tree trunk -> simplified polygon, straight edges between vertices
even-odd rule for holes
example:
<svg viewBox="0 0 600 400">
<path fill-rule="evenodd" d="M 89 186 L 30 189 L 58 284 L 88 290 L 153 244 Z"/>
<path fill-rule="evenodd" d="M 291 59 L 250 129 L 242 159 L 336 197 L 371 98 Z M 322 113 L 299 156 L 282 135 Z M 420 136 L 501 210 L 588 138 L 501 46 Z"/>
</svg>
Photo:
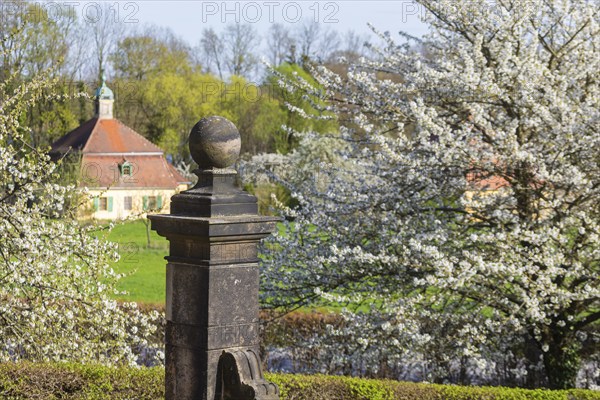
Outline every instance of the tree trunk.
<svg viewBox="0 0 600 400">
<path fill-rule="evenodd" d="M 150 248 L 151 244 L 151 239 L 150 230 L 151 232 L 150 226 L 151 228 L 150 220 L 146 217 L 145 216 L 142 220 L 145 226 L 146 230 L 147 245 L 145 246 L 148 248 Z"/>
<path fill-rule="evenodd" d="M 544 365 L 548 382 L 549 389 L 566 389 L 575 388 L 576 380 L 580 365 L 579 349 L 577 345 L 564 340 L 557 343 L 553 343 L 550 347 L 548 352 L 544 353 Z"/>
</svg>

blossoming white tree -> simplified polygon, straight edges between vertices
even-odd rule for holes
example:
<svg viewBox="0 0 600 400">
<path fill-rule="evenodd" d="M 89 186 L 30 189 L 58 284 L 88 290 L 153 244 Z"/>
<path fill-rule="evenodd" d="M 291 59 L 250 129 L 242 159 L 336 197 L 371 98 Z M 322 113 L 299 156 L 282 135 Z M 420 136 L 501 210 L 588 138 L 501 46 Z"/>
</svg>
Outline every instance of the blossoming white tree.
<svg viewBox="0 0 600 400">
<path fill-rule="evenodd" d="M 151 320 L 159 315 L 143 315 L 134 304 L 119 304 L 110 298 L 119 276 L 109 267 L 109 262 L 119 257 L 115 245 L 97 238 L 92 234 L 93 226 L 83 227 L 75 218 L 78 195 L 73 186 L 67 187 L 57 184 L 56 166 L 43 151 L 32 147 L 28 142 L 29 130 L 20 123 L 24 114 L 53 83 L 46 73 L 22 82 L 19 76 L 13 75 L 0 84 L 0 362 L 23 359 L 38 361 L 60 361 L 67 360 L 108 364 L 117 363 L 136 364 L 136 346 L 147 346 L 148 336 L 156 329 Z"/>
<path fill-rule="evenodd" d="M 276 244 L 267 245 L 263 266 L 264 302 L 274 306 L 295 306 L 333 301 L 369 307 L 366 313 L 347 312 L 353 341 L 362 350 L 390 360 L 417 342 L 424 346 L 436 335 L 449 334 L 462 355 L 478 354 L 486 344 L 508 334 L 535 343 L 529 361 L 543 364 L 547 387 L 558 388 L 574 387 L 583 345 L 597 349 L 600 314 L 600 76 L 600 11 L 596 2 L 585 0 L 453 1 L 419 0 L 432 32 L 416 47 L 394 43 L 387 33 L 377 61 L 363 59 L 342 77 L 320 67 L 313 74 L 327 92 L 319 94 L 328 101 L 343 127 L 338 138 L 306 134 L 299 149 L 270 170 L 290 188 L 300 203 Z M 314 180 L 296 171 L 312 170 Z M 439 329 L 447 324 L 455 327 L 452 332 Z"/>
</svg>

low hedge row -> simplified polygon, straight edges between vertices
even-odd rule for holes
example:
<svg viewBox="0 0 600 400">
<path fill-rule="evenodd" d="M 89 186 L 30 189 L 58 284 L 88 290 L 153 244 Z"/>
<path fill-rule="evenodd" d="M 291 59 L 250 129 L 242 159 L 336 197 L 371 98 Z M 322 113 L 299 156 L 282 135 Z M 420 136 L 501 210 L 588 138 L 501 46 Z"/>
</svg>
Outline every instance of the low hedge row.
<svg viewBox="0 0 600 400">
<path fill-rule="evenodd" d="M 21 362 L 16 364 L 10 363 L 0 364 L 0 399 L 87 399 L 91 400 L 160 399 L 164 398 L 164 369 L 159 367 L 153 368 L 113 368 L 74 364 L 37 364 Z M 412 383 L 387 380 L 378 380 L 319 375 L 266 374 L 268 379 L 278 384 L 281 390 L 282 400 L 431 400 L 493 400 L 497 399 L 516 400 L 600 400 L 600 391 L 580 390 L 558 391 L 516 389 L 496 387 L 467 387 Z"/>
<path fill-rule="evenodd" d="M 317 400 L 417 400 L 561 400 L 600 400 L 600 391 L 582 390 L 578 389 L 574 390 L 556 391 L 538 389 L 534 390 L 498 387 L 473 387 L 403 382 L 388 380 L 364 379 L 339 376 L 317 375 L 303 375 L 267 374 L 268 379 L 279 385 L 283 399 L 294 400 L 306 399 Z"/>
</svg>

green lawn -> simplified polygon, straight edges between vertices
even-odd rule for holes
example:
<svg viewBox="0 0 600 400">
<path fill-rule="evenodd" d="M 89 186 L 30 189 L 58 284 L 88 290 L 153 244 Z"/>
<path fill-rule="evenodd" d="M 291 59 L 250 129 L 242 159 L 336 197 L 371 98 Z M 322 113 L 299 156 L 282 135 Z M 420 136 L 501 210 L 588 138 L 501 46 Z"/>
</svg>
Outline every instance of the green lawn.
<svg viewBox="0 0 600 400">
<path fill-rule="evenodd" d="M 124 223 L 117 224 L 107 236 L 108 240 L 119 243 L 120 260 L 112 266 L 117 272 L 130 274 L 119 281 L 118 290 L 128 291 L 128 295 L 116 296 L 117 299 L 150 304 L 165 304 L 165 280 L 166 262 L 164 258 L 168 253 L 168 241 L 164 238 L 157 235 L 154 231 L 150 231 L 150 247 L 147 247 L 146 227 L 141 219 Z"/>
<path fill-rule="evenodd" d="M 120 260 L 112 266 L 117 272 L 129 274 L 122 278 L 117 287 L 120 291 L 127 291 L 127 295 L 114 296 L 119 300 L 133 301 L 145 304 L 159 304 L 164 305 L 166 288 L 165 278 L 166 264 L 164 257 L 168 255 L 168 242 L 165 238 L 158 236 L 155 231 L 150 231 L 150 247 L 147 246 L 146 226 L 142 220 L 135 220 L 116 224 L 110 233 L 106 236 L 108 240 L 119 244 Z M 317 307 L 316 310 L 323 312 L 338 312 L 344 307 L 331 305 L 324 307 Z M 314 307 L 307 307 L 299 311 L 310 312 L 316 311 Z M 282 224 L 278 224 L 279 233 L 284 233 L 286 227 Z M 363 305 L 364 311 L 369 307 Z M 106 225 L 107 221 L 100 224 Z"/>
</svg>

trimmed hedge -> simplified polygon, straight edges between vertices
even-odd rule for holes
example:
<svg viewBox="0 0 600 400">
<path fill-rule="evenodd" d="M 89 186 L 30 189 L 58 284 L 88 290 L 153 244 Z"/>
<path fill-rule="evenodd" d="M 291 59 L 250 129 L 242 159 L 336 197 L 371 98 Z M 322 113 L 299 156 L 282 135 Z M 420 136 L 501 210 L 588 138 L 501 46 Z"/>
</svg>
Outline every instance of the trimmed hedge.
<svg viewBox="0 0 600 400">
<path fill-rule="evenodd" d="M 267 374 L 268 379 L 279 385 L 283 399 L 294 400 L 420 400 L 565 400 L 600 400 L 600 391 L 582 390 L 553 391 L 537 389 L 533 390 L 498 387 L 472 387 L 403 382 L 387 380 L 364 379 L 338 376 L 316 375 Z"/>
<path fill-rule="evenodd" d="M 75 364 L 37 364 L 22 362 L 16 364 L 10 363 L 0 364 L 0 398 L 13 400 L 30 399 L 84 399 L 91 400 L 164 399 L 164 369 L 160 367 L 150 368 L 114 368 Z M 516 389 L 497 387 L 468 387 L 415 383 L 319 375 L 266 374 L 267 379 L 277 383 L 281 390 L 282 400 L 494 400 L 600 400 L 600 391 L 580 390 L 557 391 Z"/>
<path fill-rule="evenodd" d="M 55 399 L 87 399 L 91 400 L 108 399 L 122 400 L 129 399 L 164 399 L 164 368 L 160 367 L 148 368 L 112 368 L 99 366 L 75 364 L 44 364 L 21 362 L 0 364 L 0 399 L 20 400 L 25 399 L 42 399 L 46 400 Z"/>
</svg>

